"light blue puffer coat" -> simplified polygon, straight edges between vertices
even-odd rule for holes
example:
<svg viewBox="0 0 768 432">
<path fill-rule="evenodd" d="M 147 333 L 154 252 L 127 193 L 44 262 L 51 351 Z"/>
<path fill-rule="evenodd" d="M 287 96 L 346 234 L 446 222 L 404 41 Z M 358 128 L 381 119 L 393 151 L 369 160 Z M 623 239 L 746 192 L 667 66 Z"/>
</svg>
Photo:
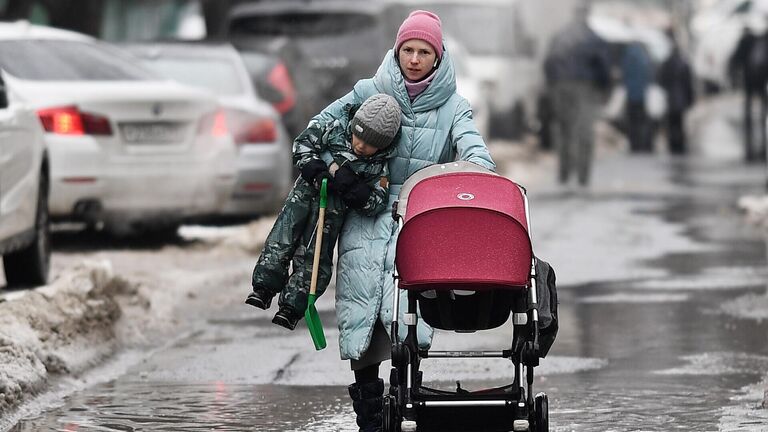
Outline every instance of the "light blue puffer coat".
<svg viewBox="0 0 768 432">
<path fill-rule="evenodd" d="M 469 103 L 456 93 L 455 71 L 449 54 L 446 50 L 431 85 L 411 102 L 407 93 L 402 75 L 392 50 L 389 50 L 373 79 L 359 80 L 353 91 L 328 106 L 315 118 L 325 121 L 343 116 L 343 107 L 347 104 L 359 104 L 375 93 L 386 93 L 396 98 L 402 110 L 402 130 L 395 155 L 390 161 L 389 208 L 397 198 L 403 182 L 417 170 L 436 163 L 445 163 L 458 159 L 473 162 L 493 170 L 495 166 L 482 139 L 474 124 Z M 340 351 L 342 359 L 359 359 L 368 348 L 376 318 L 380 319 L 389 333 L 392 316 L 392 301 L 395 287 L 393 276 L 397 231 L 389 210 L 368 218 L 356 212 L 349 212 L 339 239 L 336 290 L 336 309 L 340 333 Z M 431 343 L 432 329 L 420 322 L 418 329 L 419 342 L 426 347 Z M 401 315 L 407 306 L 406 296 L 401 296 Z M 405 326 L 400 326 L 401 340 L 405 335 Z"/>
</svg>

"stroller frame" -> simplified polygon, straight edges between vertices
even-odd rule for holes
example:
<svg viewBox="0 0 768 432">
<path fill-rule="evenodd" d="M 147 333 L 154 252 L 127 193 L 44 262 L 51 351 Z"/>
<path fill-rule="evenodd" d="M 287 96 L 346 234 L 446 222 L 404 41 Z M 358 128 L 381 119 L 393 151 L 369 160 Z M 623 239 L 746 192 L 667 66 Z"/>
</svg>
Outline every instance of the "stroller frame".
<svg viewBox="0 0 768 432">
<path fill-rule="evenodd" d="M 383 398 L 383 432 L 416 432 L 434 431 L 466 431 L 471 430 L 537 432 L 548 431 L 548 399 L 545 393 L 533 394 L 534 367 L 538 366 L 540 357 L 538 303 L 536 285 L 536 258 L 533 256 L 527 285 L 512 303 L 513 334 L 510 348 L 497 351 L 432 351 L 420 348 L 416 330 L 418 321 L 417 311 L 419 290 L 407 290 L 407 310 L 401 320 L 407 331 L 404 341 L 400 342 L 398 337 L 393 337 L 391 357 L 390 390 Z M 514 365 L 514 379 L 512 383 L 501 387 L 472 392 L 462 389 L 458 380 L 456 392 L 432 389 L 422 386 L 422 373 L 419 369 L 422 360 L 433 358 L 508 358 Z M 391 335 L 397 335 L 401 324 L 399 316 L 401 290 L 396 286 L 393 298 L 394 317 L 391 326 Z M 524 198 L 527 229 L 530 234 L 530 222 L 527 197 L 524 188 L 518 185 Z M 404 223 L 395 201 L 392 216 L 401 231 Z M 401 279 L 396 265 L 393 276 L 396 284 Z"/>
</svg>

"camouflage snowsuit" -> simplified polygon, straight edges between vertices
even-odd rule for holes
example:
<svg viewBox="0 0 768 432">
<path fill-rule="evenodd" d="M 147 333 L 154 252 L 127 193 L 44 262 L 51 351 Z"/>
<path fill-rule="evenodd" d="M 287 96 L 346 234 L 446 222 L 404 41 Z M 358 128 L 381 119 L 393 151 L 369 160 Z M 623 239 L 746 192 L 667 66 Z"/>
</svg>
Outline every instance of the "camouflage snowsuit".
<svg viewBox="0 0 768 432">
<path fill-rule="evenodd" d="M 315 244 L 315 229 L 318 221 L 319 207 L 319 190 L 299 176 L 288 196 L 267 238 L 262 252 L 253 271 L 252 282 L 254 289 L 265 289 L 273 294 L 280 293 L 279 308 L 292 310 L 298 316 L 303 316 L 306 307 L 311 278 Z M 344 110 L 348 116 L 323 123 L 314 119 L 293 143 L 294 164 L 300 169 L 311 160 L 320 158 L 330 165 L 334 161 L 338 166 L 347 165 L 369 185 L 373 191 L 364 206 L 358 210 L 362 215 L 373 216 L 382 211 L 387 205 L 388 189 L 388 160 L 394 153 L 395 145 L 380 150 L 368 158 L 358 157 L 352 150 L 349 122 L 359 105 L 345 105 Z M 322 295 L 332 276 L 333 253 L 347 210 L 341 198 L 333 193 L 328 193 L 317 285 L 317 294 Z M 292 260 L 293 268 L 289 277 L 289 264 Z"/>
</svg>

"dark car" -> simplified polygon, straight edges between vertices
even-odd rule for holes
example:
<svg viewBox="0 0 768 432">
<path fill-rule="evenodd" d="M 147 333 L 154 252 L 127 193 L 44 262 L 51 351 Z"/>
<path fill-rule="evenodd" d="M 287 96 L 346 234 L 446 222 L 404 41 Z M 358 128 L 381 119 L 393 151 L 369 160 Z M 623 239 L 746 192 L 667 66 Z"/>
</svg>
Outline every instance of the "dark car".
<svg viewBox="0 0 768 432">
<path fill-rule="evenodd" d="M 392 46 L 399 22 L 389 16 L 390 6 L 384 2 L 333 1 L 311 2 L 292 0 L 275 2 L 263 2 L 237 5 L 230 11 L 227 24 L 228 38 L 242 52 L 258 52 L 278 55 L 285 63 L 292 74 L 298 95 L 297 114 L 303 124 L 333 101 L 350 91 L 357 80 L 373 76 L 385 53 Z"/>
</svg>

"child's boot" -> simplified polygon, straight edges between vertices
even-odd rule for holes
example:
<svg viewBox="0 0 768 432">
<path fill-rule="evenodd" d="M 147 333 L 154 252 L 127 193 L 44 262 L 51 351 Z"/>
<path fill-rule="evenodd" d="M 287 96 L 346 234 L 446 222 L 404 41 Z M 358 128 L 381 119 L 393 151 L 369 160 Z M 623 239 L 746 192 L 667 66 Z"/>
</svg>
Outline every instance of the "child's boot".
<svg viewBox="0 0 768 432">
<path fill-rule="evenodd" d="M 272 319 L 272 323 L 276 324 L 285 328 L 289 330 L 294 330 L 298 322 L 302 316 L 298 314 L 291 308 L 285 307 L 281 307 L 276 313 Z"/>
<path fill-rule="evenodd" d="M 245 303 L 261 309 L 265 310 L 269 309 L 271 305 L 272 299 L 275 295 L 260 287 L 254 287 L 253 292 L 249 294 L 245 301 Z"/>
</svg>

